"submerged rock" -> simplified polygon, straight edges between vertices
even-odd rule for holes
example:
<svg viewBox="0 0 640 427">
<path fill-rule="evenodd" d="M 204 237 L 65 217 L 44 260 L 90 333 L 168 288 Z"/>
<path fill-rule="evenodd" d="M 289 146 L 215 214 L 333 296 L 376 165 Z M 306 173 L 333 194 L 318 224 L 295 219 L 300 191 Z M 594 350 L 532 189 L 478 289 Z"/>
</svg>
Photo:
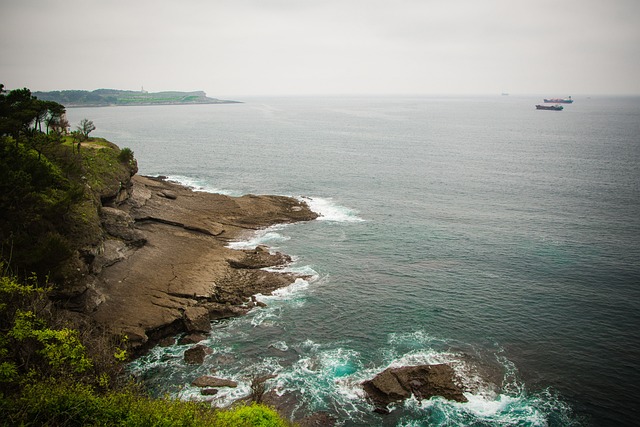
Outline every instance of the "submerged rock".
<svg viewBox="0 0 640 427">
<path fill-rule="evenodd" d="M 200 387 L 216 388 L 221 387 L 229 387 L 233 388 L 237 387 L 237 383 L 231 380 L 220 378 L 215 377 L 207 375 L 202 375 L 204 376 L 199 377 L 191 383 L 193 386 Z"/>
<path fill-rule="evenodd" d="M 463 394 L 463 388 L 456 383 L 454 370 L 450 366 L 443 364 L 423 365 L 394 368 L 388 368 L 373 378 L 362 383 L 363 388 L 369 399 L 376 407 L 375 412 L 388 413 L 387 406 L 392 403 L 401 401 L 413 396 L 418 400 L 427 399 L 435 396 L 439 396 L 459 402 L 467 402 L 467 398 Z"/>
</svg>

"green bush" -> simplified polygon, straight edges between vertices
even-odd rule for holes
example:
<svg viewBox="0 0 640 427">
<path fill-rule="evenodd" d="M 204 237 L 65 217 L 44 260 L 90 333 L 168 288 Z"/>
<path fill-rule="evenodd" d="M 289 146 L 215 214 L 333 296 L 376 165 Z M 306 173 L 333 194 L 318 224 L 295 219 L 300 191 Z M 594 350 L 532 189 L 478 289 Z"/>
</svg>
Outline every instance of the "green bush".
<svg viewBox="0 0 640 427">
<path fill-rule="evenodd" d="M 241 406 L 231 410 L 214 410 L 204 403 L 152 398 L 142 393 L 140 387 L 131 383 L 119 384 L 107 367 L 119 364 L 126 358 L 126 352 L 119 347 L 124 343 L 102 342 L 93 335 L 82 334 L 76 329 L 55 324 L 47 298 L 49 288 L 40 286 L 36 278 L 32 276 L 26 285 L 6 273 L 4 265 L 0 261 L 0 414 L 0 425 L 51 426 L 139 426 L 283 427 L 290 425 L 273 410 L 261 405 Z M 90 358 L 88 348 L 93 352 L 95 358 Z M 86 346 L 82 338 L 91 340 Z"/>
<path fill-rule="evenodd" d="M 276 411 L 266 406 L 258 404 L 253 404 L 249 406 L 244 406 L 228 411 L 223 411 L 217 412 L 217 422 L 216 426 L 225 427 L 251 427 L 255 426 L 264 427 L 286 427 L 290 424 L 283 420 Z"/>
<path fill-rule="evenodd" d="M 118 160 L 122 163 L 127 165 L 131 164 L 134 160 L 134 152 L 129 148 L 125 147 L 120 150 L 120 151 L 118 155 Z"/>
<path fill-rule="evenodd" d="M 148 426 L 217 427 L 286 427 L 291 425 L 277 415 L 274 410 L 265 406 L 256 404 L 228 410 L 213 410 L 206 403 L 165 399 L 154 399 L 140 394 L 132 387 L 99 395 L 92 387 L 77 383 L 72 384 L 53 381 L 44 381 L 26 386 L 19 400 L 12 402 L 4 402 L 4 410 L 11 424 L 30 426 L 113 426 L 144 427 Z"/>
</svg>

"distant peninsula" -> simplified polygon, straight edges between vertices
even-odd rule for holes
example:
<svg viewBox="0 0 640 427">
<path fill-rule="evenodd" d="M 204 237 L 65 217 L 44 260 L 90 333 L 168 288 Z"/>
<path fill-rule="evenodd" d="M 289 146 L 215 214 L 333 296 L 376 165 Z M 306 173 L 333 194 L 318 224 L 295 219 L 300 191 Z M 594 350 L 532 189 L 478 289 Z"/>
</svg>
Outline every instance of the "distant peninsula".
<svg viewBox="0 0 640 427">
<path fill-rule="evenodd" d="M 125 106 L 168 105 L 214 104 L 238 103 L 238 101 L 224 100 L 207 97 L 204 91 L 183 92 L 175 91 L 168 91 L 151 93 L 143 90 L 139 91 L 135 91 L 111 89 L 98 89 L 93 91 L 75 90 L 69 90 L 42 92 L 33 92 L 34 96 L 41 100 L 48 101 L 53 101 L 63 105 L 68 108 L 77 107 Z"/>
</svg>

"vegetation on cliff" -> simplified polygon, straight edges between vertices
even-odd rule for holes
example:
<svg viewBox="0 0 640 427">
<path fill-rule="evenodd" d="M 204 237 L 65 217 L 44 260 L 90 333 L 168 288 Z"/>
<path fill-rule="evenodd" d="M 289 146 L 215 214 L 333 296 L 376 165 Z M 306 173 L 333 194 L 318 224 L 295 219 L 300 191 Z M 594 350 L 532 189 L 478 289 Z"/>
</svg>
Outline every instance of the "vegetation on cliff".
<svg viewBox="0 0 640 427">
<path fill-rule="evenodd" d="M 289 425 L 274 410 L 262 405 L 239 406 L 231 410 L 212 410 L 206 403 L 176 401 L 168 399 L 154 399 L 147 396 L 139 386 L 126 380 L 122 373 L 123 362 L 128 358 L 122 342 L 115 342 L 97 330 L 89 328 L 74 329 L 69 327 L 70 319 L 55 311 L 47 297 L 49 288 L 33 278 L 24 283 L 9 275 L 4 264 L 0 264 L 0 411 L 3 415 L 1 423 L 7 425 L 57 426 L 62 425 L 93 426 L 104 425 L 137 426 L 266 426 L 283 427 Z"/>
<path fill-rule="evenodd" d="M 33 96 L 27 88 L 7 93 L 0 92 L 0 212 L 0 255 L 20 278 L 35 273 L 41 278 L 49 277 L 55 283 L 61 283 L 70 278 L 69 260 L 74 257 L 80 257 L 87 246 L 99 241 L 101 232 L 98 211 L 101 205 L 110 198 L 114 199 L 138 168 L 130 150 L 122 150 L 105 140 L 87 137 L 92 129 L 86 123 L 76 132 L 69 134 L 64 107 L 53 102 L 40 100 Z M 42 122 L 48 124 L 42 130 Z"/>
<path fill-rule="evenodd" d="M 126 337 L 114 337 L 98 325 L 77 314 L 58 309 L 50 296 L 80 277 L 79 259 L 94 256 L 104 236 L 99 214 L 102 207 L 118 203 L 137 168 L 132 151 L 118 147 L 100 138 L 88 138 L 93 126 L 88 119 L 80 124 L 78 132 L 69 134 L 63 106 L 54 102 L 38 100 L 27 88 L 6 93 L 0 84 L 0 412 L 5 425 L 141 425 L 282 426 L 287 425 L 273 410 L 259 405 L 240 407 L 232 411 L 212 411 L 206 404 L 152 399 L 145 395 L 141 387 L 130 382 L 123 373 L 123 363 L 127 361 Z"/>
</svg>

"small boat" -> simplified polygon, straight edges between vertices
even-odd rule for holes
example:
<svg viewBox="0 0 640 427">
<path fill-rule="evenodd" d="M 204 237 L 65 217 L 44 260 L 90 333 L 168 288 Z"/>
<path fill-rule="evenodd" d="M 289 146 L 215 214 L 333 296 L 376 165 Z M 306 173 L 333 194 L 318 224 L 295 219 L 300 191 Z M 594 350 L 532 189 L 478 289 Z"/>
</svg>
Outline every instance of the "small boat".
<svg viewBox="0 0 640 427">
<path fill-rule="evenodd" d="M 573 103 L 571 96 L 566 97 L 568 98 L 556 98 L 544 99 L 544 102 L 547 103 L 564 103 L 568 104 Z"/>
<path fill-rule="evenodd" d="M 536 105 L 536 109 L 541 110 L 548 110 L 559 111 L 563 110 L 564 107 L 556 104 L 557 105 Z"/>
</svg>

